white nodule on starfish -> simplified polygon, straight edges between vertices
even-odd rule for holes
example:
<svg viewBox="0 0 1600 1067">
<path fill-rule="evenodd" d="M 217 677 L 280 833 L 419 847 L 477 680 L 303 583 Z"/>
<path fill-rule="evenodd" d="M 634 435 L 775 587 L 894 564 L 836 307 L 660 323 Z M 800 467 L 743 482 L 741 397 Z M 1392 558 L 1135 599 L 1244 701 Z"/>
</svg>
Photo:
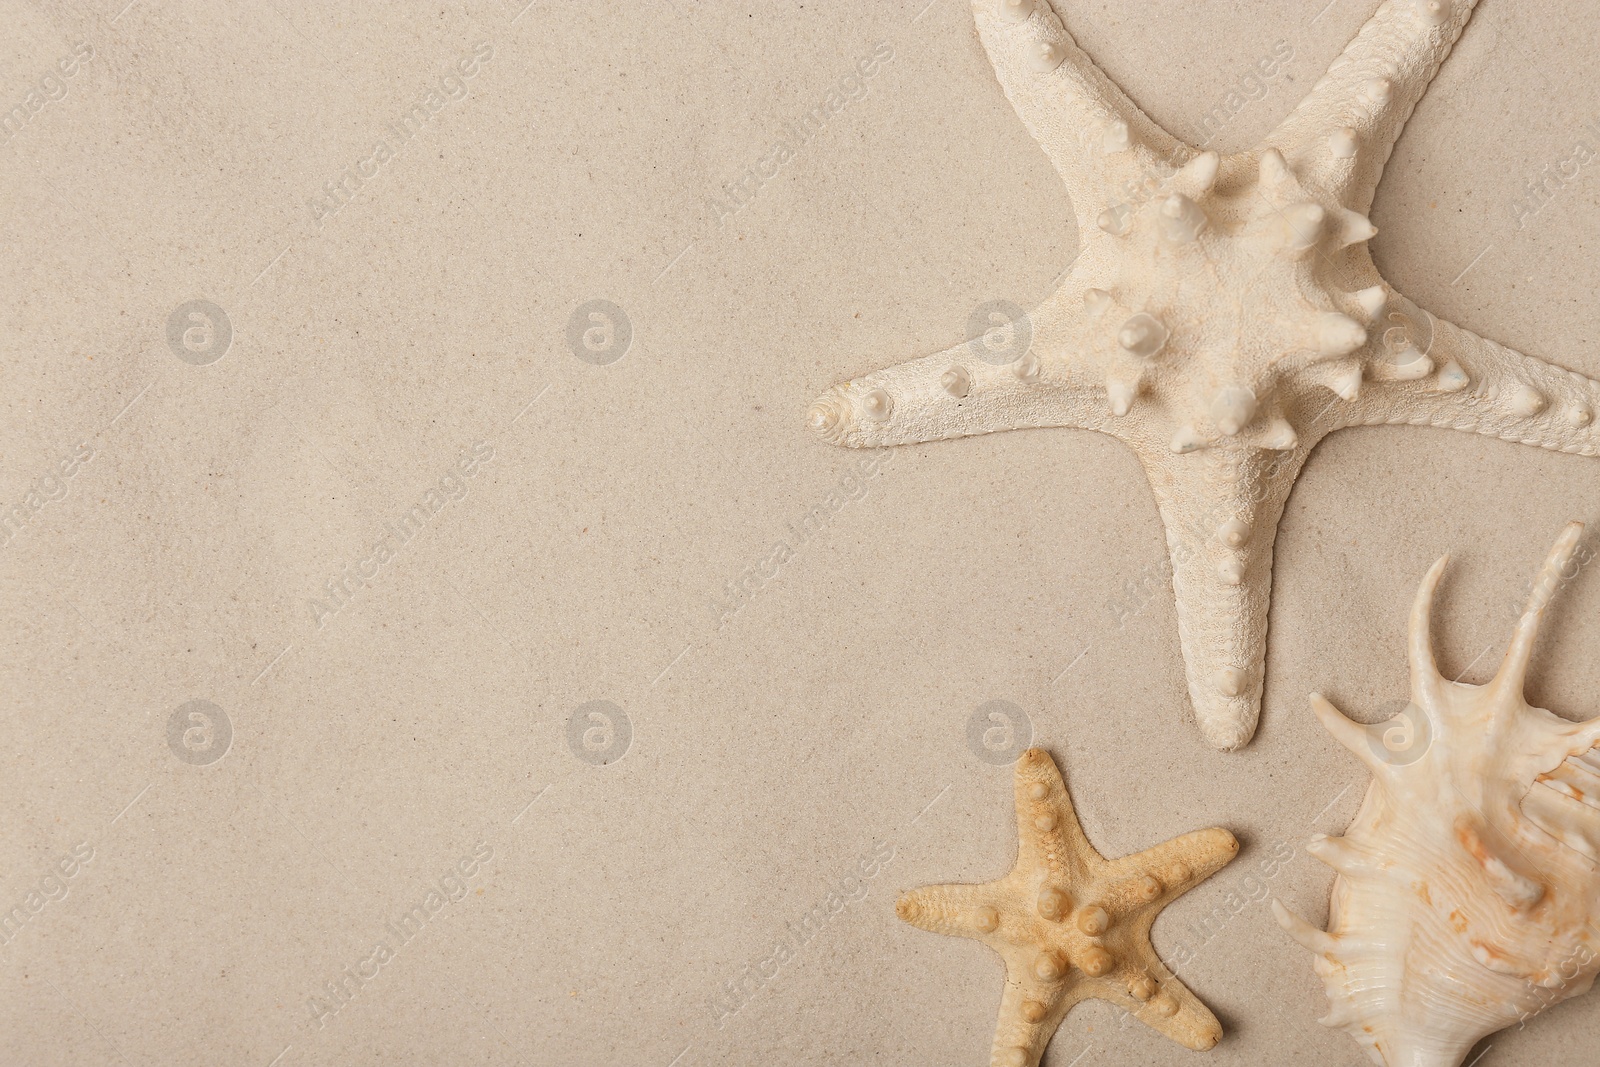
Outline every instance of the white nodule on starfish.
<svg viewBox="0 0 1600 1067">
<path fill-rule="evenodd" d="M 1341 248 L 1366 242 L 1376 236 L 1378 230 L 1365 215 L 1351 211 L 1340 212 L 1340 234 L 1337 245 Z"/>
<path fill-rule="evenodd" d="M 1098 226 L 1105 232 L 1114 236 L 1121 236 L 1127 233 L 1131 223 L 1133 210 L 1127 203 L 1119 203 L 1108 208 L 1099 215 L 1097 222 Z"/>
<path fill-rule="evenodd" d="M 1189 197 L 1181 193 L 1174 193 L 1163 202 L 1159 216 L 1163 235 L 1173 244 L 1183 244 L 1196 240 L 1207 225 L 1209 220 L 1202 209 Z"/>
<path fill-rule="evenodd" d="M 1137 380 L 1113 376 L 1107 379 L 1107 389 L 1109 405 L 1114 415 L 1121 416 L 1128 414 L 1137 396 Z"/>
<path fill-rule="evenodd" d="M 997 8 L 1002 18 L 1013 23 L 1026 21 L 1031 15 L 1034 9 L 1033 0 L 998 0 Z"/>
<path fill-rule="evenodd" d="M 1056 291 L 1031 313 L 1032 349 L 1008 365 L 972 359 L 966 344 L 864 376 L 830 391 L 814 404 L 809 422 L 829 442 L 874 447 L 1044 426 L 1092 429 L 1117 436 L 1137 452 L 1148 474 L 1165 523 L 1190 692 L 1201 732 L 1212 745 L 1233 750 L 1253 736 L 1260 705 L 1273 541 L 1282 506 L 1309 451 L 1327 434 L 1344 427 L 1392 423 L 1456 428 L 1568 453 L 1600 456 L 1600 383 L 1488 341 L 1419 309 L 1380 278 L 1366 244 L 1377 233 L 1367 216 L 1390 149 L 1472 13 L 1476 0 L 1387 0 L 1300 105 L 1254 149 L 1224 157 L 1183 144 L 1153 122 L 1079 49 L 1046 0 L 974 0 L 976 26 L 1007 98 L 1061 176 L 1080 213 L 1080 254 Z M 1224 546 L 1212 534 L 1235 520 L 1254 533 L 1240 546 Z"/>
<path fill-rule="evenodd" d="M 1183 166 L 1171 181 L 1176 192 L 1200 195 L 1210 192 L 1214 186 L 1220 174 L 1221 158 L 1216 151 L 1206 151 L 1196 156 Z"/>
<path fill-rule="evenodd" d="M 1214 393 L 1210 406 L 1210 414 L 1214 423 L 1223 435 L 1230 437 L 1236 436 L 1253 420 L 1257 403 L 1255 392 L 1247 386 L 1225 386 Z"/>
<path fill-rule="evenodd" d="M 1412 0 L 1419 16 L 1430 26 L 1442 26 L 1448 22 L 1451 16 L 1452 8 L 1451 0 Z"/>
<path fill-rule="evenodd" d="M 1106 155 L 1128 150 L 1132 143 L 1129 129 L 1126 123 L 1119 120 L 1110 124 L 1102 134 L 1102 150 Z"/>
<path fill-rule="evenodd" d="M 963 367 L 955 366 L 947 370 L 941 377 L 941 386 L 953 397 L 959 399 L 964 398 L 970 393 L 972 386 L 971 374 Z"/>
<path fill-rule="evenodd" d="M 1353 402 L 1359 399 L 1361 386 L 1364 375 L 1363 366 L 1359 360 L 1351 359 L 1328 362 L 1313 366 L 1306 371 L 1307 379 L 1322 385 L 1331 390 L 1341 399 L 1347 402 Z"/>
<path fill-rule="evenodd" d="M 1259 441 L 1262 448 L 1278 451 L 1292 451 L 1298 447 L 1298 436 L 1292 425 L 1283 417 L 1275 417 L 1270 422 L 1268 428 Z"/>
<path fill-rule="evenodd" d="M 1515 392 L 1512 400 L 1513 408 L 1517 413 L 1525 417 L 1531 417 L 1539 414 L 1546 408 L 1547 402 L 1541 393 L 1529 386 L 1525 386 Z"/>
<path fill-rule="evenodd" d="M 1469 385 L 1470 380 L 1462 368 L 1455 361 L 1450 361 L 1439 371 L 1438 380 L 1438 387 L 1442 390 L 1448 392 L 1457 392 Z"/>
<path fill-rule="evenodd" d="M 1085 290 L 1084 297 L 1085 308 L 1091 320 L 1095 320 L 1101 317 L 1115 305 L 1115 300 L 1110 294 L 1102 290 L 1092 288 Z"/>
<path fill-rule="evenodd" d="M 1030 68 L 1037 73 L 1048 73 L 1060 66 L 1065 58 L 1065 53 L 1057 44 L 1041 41 L 1030 43 L 1027 49 L 1027 55 Z"/>
<path fill-rule="evenodd" d="M 1154 357 L 1165 344 L 1169 334 L 1164 324 L 1158 319 L 1146 313 L 1140 313 L 1129 318 L 1118 332 L 1118 343 L 1127 352 L 1135 356 L 1146 359 Z"/>
<path fill-rule="evenodd" d="M 1291 177 L 1285 157 L 1277 148 L 1267 147 L 1261 153 L 1258 165 L 1258 175 L 1260 186 L 1269 191 L 1275 191 L 1287 183 Z"/>
<path fill-rule="evenodd" d="M 1328 211 L 1321 205 L 1310 201 L 1284 205 L 1275 211 L 1259 214 L 1256 219 L 1255 250 L 1263 257 L 1277 255 L 1296 260 L 1306 259 L 1315 253 L 1325 234 Z"/>
<path fill-rule="evenodd" d="M 1388 296 L 1387 291 L 1382 285 L 1377 285 L 1359 291 L 1353 294 L 1363 313 L 1366 322 L 1371 326 L 1380 322 L 1387 307 Z"/>
<path fill-rule="evenodd" d="M 1358 323 L 1340 312 L 1324 312 L 1314 320 L 1313 326 L 1316 349 L 1323 357 L 1337 357 L 1349 355 L 1361 349 L 1368 341 L 1367 331 Z"/>
<path fill-rule="evenodd" d="M 1187 454 L 1205 446 L 1210 443 L 1198 433 L 1194 426 L 1185 424 L 1179 427 L 1172 439 L 1170 445 L 1171 451 L 1178 454 Z"/>
</svg>

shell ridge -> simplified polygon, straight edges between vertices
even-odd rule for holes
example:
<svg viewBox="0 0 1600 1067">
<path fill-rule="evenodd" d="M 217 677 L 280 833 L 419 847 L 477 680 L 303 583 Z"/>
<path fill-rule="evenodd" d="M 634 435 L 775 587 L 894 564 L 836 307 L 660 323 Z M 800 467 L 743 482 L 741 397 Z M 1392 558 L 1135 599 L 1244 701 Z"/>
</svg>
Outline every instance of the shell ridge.
<svg viewBox="0 0 1600 1067">
<path fill-rule="evenodd" d="M 1433 597 L 1446 560 L 1432 566 L 1413 604 L 1408 637 L 1413 696 L 1409 727 L 1427 735 L 1419 748 L 1385 749 L 1375 728 L 1355 723 L 1319 695 L 1311 703 L 1326 729 L 1372 769 L 1373 780 L 1359 811 L 1342 836 L 1315 838 L 1307 849 L 1336 870 L 1326 933 L 1279 909 L 1279 920 L 1298 942 L 1317 953 L 1312 964 L 1332 1005 L 1325 1021 L 1346 1031 L 1389 1067 L 1455 1067 L 1478 1040 L 1591 988 L 1600 963 L 1600 720 L 1573 722 L 1526 702 L 1522 688 L 1544 613 L 1571 570 L 1582 525 L 1567 525 L 1538 570 L 1496 678 L 1481 687 L 1443 682 L 1438 676 L 1429 635 Z"/>
</svg>

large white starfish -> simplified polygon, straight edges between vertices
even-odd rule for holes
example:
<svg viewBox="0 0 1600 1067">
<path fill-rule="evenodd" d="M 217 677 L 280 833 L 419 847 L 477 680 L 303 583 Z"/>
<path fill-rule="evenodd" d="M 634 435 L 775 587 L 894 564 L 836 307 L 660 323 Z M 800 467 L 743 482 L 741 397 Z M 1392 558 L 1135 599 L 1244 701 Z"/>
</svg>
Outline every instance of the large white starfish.
<svg viewBox="0 0 1600 1067">
<path fill-rule="evenodd" d="M 1165 526 L 1191 699 L 1205 740 L 1228 751 L 1250 740 L 1259 715 L 1273 543 L 1282 508 L 1307 455 L 1326 434 L 1343 427 L 1395 423 L 1444 426 L 1571 453 L 1600 455 L 1594 418 L 1600 383 L 1488 341 L 1419 309 L 1381 279 L 1365 243 L 1376 232 L 1366 217 L 1385 163 L 1409 116 L 1471 16 L 1476 0 L 1386 0 L 1304 101 L 1255 149 L 1224 158 L 1177 141 L 1142 113 L 1077 46 L 1045 0 L 975 0 L 977 30 L 1008 99 L 1061 175 L 1080 217 L 1080 254 L 1057 291 L 1031 313 L 1032 349 L 1001 365 L 981 344 L 967 343 L 836 386 L 811 406 L 810 425 L 831 442 L 856 447 L 904 444 L 1029 427 L 1074 427 L 1114 434 L 1135 451 L 1145 468 Z"/>
</svg>

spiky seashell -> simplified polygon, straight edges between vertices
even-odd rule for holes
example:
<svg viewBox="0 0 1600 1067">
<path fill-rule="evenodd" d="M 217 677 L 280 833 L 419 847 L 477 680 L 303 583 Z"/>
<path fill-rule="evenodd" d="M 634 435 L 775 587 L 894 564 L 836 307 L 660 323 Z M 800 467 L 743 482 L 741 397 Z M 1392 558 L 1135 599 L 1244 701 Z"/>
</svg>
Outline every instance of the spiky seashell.
<svg viewBox="0 0 1600 1067">
<path fill-rule="evenodd" d="M 1600 750 L 1600 719 L 1574 723 L 1525 703 L 1523 686 L 1540 619 L 1575 551 L 1583 526 L 1568 525 L 1541 570 L 1496 678 L 1481 687 L 1446 681 L 1436 667 L 1429 634 L 1432 600 L 1448 556 L 1433 564 L 1418 593 L 1410 621 L 1411 703 L 1397 718 L 1371 728 L 1353 722 L 1318 695 L 1311 704 L 1327 730 L 1366 764 L 1374 777 L 1360 811 L 1342 838 L 1314 838 L 1309 851 L 1337 871 L 1325 933 L 1273 903 L 1279 922 L 1312 953 L 1333 1008 L 1323 1023 L 1345 1029 L 1387 1067 L 1456 1067 L 1479 1039 L 1590 989 L 1600 962 Z"/>
</svg>

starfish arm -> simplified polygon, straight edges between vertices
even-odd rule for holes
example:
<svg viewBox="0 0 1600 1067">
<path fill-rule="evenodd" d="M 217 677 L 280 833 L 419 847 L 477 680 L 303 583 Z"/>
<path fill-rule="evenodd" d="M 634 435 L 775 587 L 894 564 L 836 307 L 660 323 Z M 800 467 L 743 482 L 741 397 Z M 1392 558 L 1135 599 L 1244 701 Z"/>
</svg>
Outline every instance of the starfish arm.
<svg viewBox="0 0 1600 1067">
<path fill-rule="evenodd" d="M 1042 365 L 1031 351 L 1004 365 L 991 362 L 981 341 L 974 341 L 881 370 L 832 388 L 812 404 L 807 418 L 812 428 L 831 443 L 851 447 L 874 447 L 933 441 L 1022 428 L 1067 427 L 1101 430 L 1110 419 L 1104 384 L 1053 360 Z"/>
<path fill-rule="evenodd" d="M 1340 404 L 1330 411 L 1341 425 L 1411 424 L 1449 427 L 1561 452 L 1592 456 L 1600 455 L 1600 435 L 1594 422 L 1600 407 L 1600 382 L 1508 348 L 1424 312 L 1397 293 L 1390 302 L 1402 320 L 1432 324 L 1432 339 L 1421 356 L 1412 351 L 1410 362 L 1401 363 L 1403 379 L 1368 382 L 1355 402 Z M 1380 363 L 1375 371 L 1394 366 Z"/>
<path fill-rule="evenodd" d="M 896 903 L 896 913 L 903 921 L 928 931 L 953 936 L 960 936 L 982 941 L 999 951 L 1002 943 L 998 936 L 1004 913 L 1005 894 L 1002 888 L 991 883 L 982 885 L 952 884 L 926 886 L 901 893 Z"/>
<path fill-rule="evenodd" d="M 1111 862 L 1107 878 L 1118 880 L 1112 884 L 1126 884 L 1131 892 L 1130 907 L 1149 907 L 1157 911 L 1213 875 L 1237 856 L 1240 845 L 1233 834 L 1220 827 L 1185 834 L 1143 851 Z M 1153 878 L 1156 884 L 1137 893 L 1141 882 Z"/>
<path fill-rule="evenodd" d="M 991 1067 L 1037 1067 L 1050 1041 L 1069 1010 L 1082 999 L 1081 985 L 1048 985 L 1035 978 L 1022 952 L 1005 953 L 1006 978 L 991 1051 Z"/>
<path fill-rule="evenodd" d="M 1406 123 L 1468 22 L 1476 0 L 1391 0 L 1385 0 L 1309 94 L 1262 143 L 1280 148 L 1301 181 L 1327 189 L 1348 207 L 1364 215 L 1369 210 L 1384 167 Z"/>
<path fill-rule="evenodd" d="M 1037 872 L 1048 872 L 1052 883 L 1077 885 L 1093 877 L 1106 865 L 1084 834 L 1058 766 L 1043 749 L 1030 748 L 1017 760 L 1015 778 L 1015 801 L 1019 839 L 1017 869 L 1027 877 Z"/>
<path fill-rule="evenodd" d="M 1009 102 L 1060 174 L 1077 210 L 1082 232 L 1106 205 L 1149 197 L 1149 188 L 1196 155 L 1196 149 L 1176 139 L 1151 120 L 1077 45 L 1048 0 L 973 0 L 976 27 Z"/>
<path fill-rule="evenodd" d="M 1191 700 L 1202 736 L 1216 748 L 1229 752 L 1249 742 L 1257 722 L 1263 683 L 1264 654 L 1272 576 L 1272 554 L 1277 525 L 1294 480 L 1316 438 L 1304 428 L 1294 448 L 1274 451 L 1227 445 L 1185 454 L 1141 452 L 1165 528 L 1179 630 Z"/>
<path fill-rule="evenodd" d="M 1152 948 L 1148 953 L 1149 964 L 1145 969 L 1157 983 L 1157 991 L 1154 996 L 1142 1002 L 1119 990 L 1115 994 L 1103 997 L 1131 1012 L 1138 1020 L 1174 1042 L 1194 1051 L 1207 1051 L 1220 1041 L 1223 1032 L 1220 1022 L 1205 1004 L 1157 958 Z"/>
</svg>

